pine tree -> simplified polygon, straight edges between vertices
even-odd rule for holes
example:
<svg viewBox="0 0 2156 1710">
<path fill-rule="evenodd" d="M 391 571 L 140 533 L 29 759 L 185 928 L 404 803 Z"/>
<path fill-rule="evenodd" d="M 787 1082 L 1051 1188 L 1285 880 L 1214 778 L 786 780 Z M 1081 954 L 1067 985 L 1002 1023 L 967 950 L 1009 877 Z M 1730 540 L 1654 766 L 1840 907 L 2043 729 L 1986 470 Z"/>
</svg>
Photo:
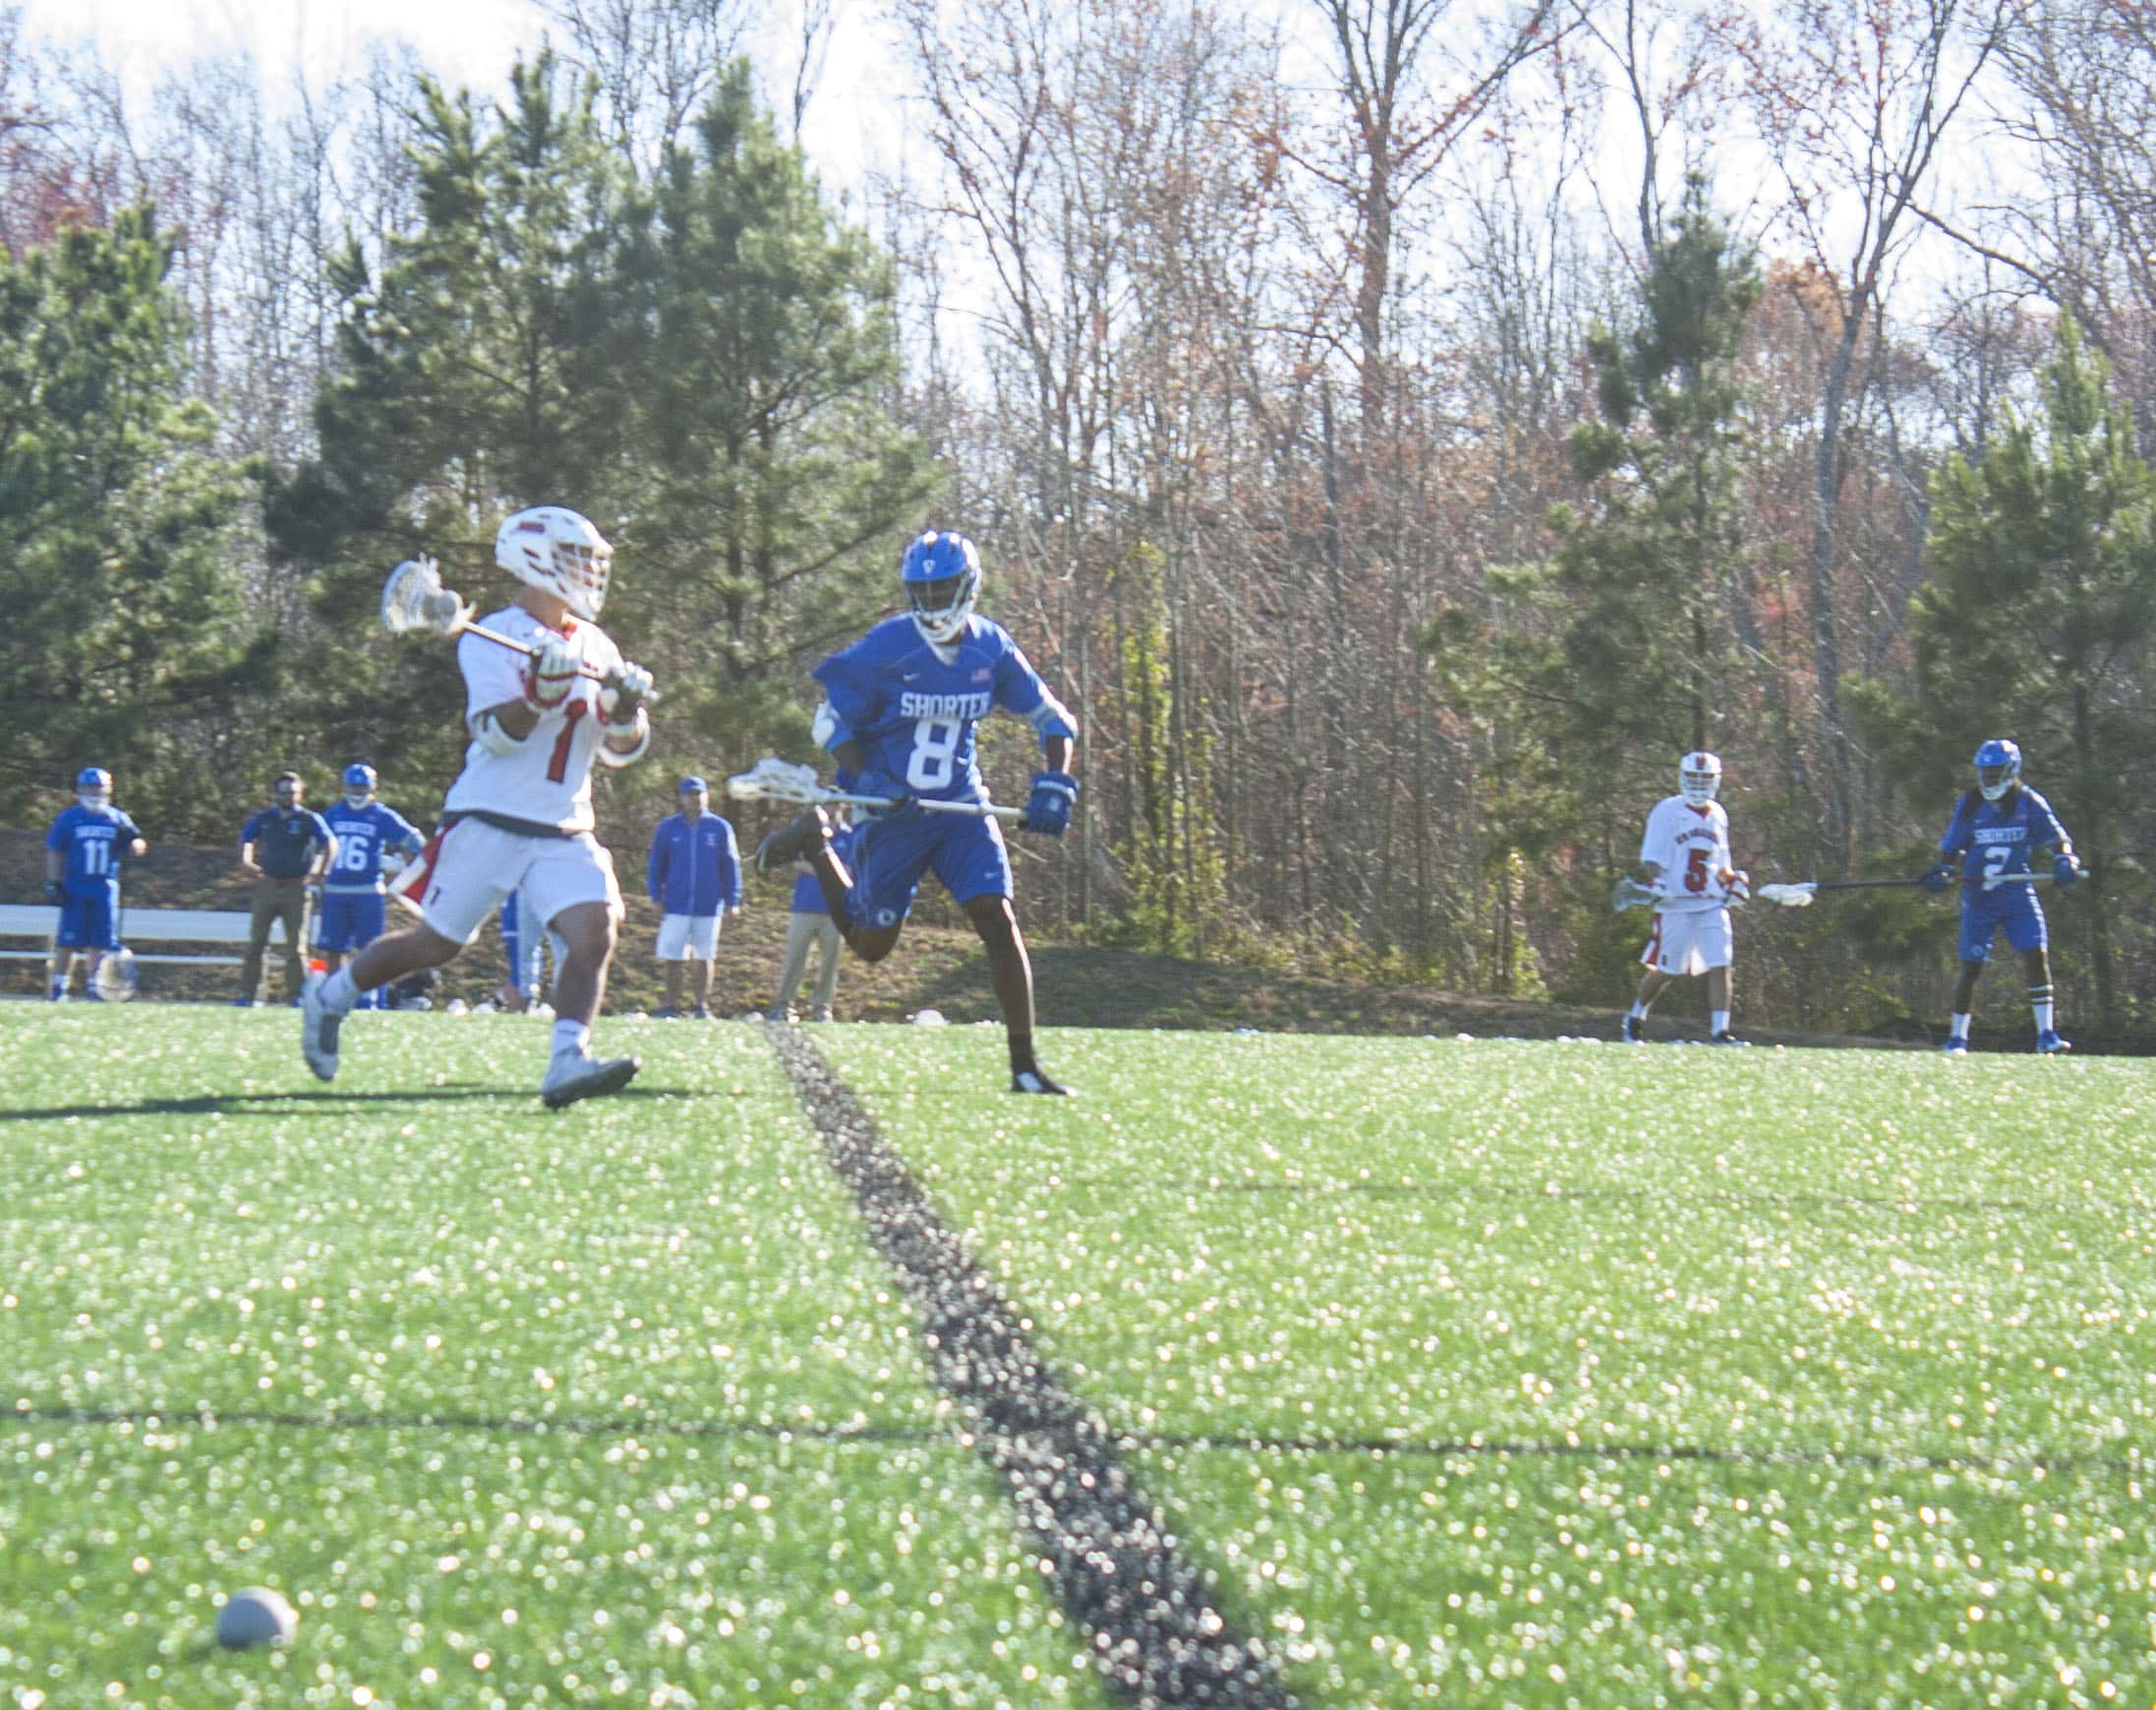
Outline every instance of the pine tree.
<svg viewBox="0 0 2156 1710">
<path fill-rule="evenodd" d="M 118 773 L 127 800 L 164 835 L 207 829 L 191 818 L 216 796 L 199 761 L 210 730 L 229 724 L 234 700 L 261 678 L 265 647 L 244 584 L 235 539 L 249 490 L 247 471 L 210 454 L 215 426 L 205 408 L 182 401 L 186 317 L 167 281 L 174 249 L 147 206 L 120 213 L 109 229 L 75 229 L 0 267 L 0 606 L 9 616 L 0 643 L 0 704 L 8 708 L 9 741 L 0 747 L 0 799 L 9 818 L 27 822 L 69 792 L 80 768 L 96 763 Z"/>
<path fill-rule="evenodd" d="M 2042 385 L 2043 421 L 2011 421 L 1975 462 L 1954 455 L 1933 478 L 1928 580 L 1912 601 L 1908 629 L 1915 667 L 1910 693 L 1867 681 L 1855 698 L 1865 731 L 1887 754 L 1894 775 L 1944 811 L 1978 743 L 1991 736 L 2014 738 L 2085 857 L 2089 959 L 2106 1024 L 2120 1020 L 2110 854 L 2130 809 L 2118 781 L 2141 768 L 2156 741 L 2156 710 L 2146 690 L 2156 667 L 2156 475 L 2135 453 L 2130 417 L 2110 391 L 2108 367 L 2086 348 L 2071 317 L 2062 317 Z"/>
</svg>

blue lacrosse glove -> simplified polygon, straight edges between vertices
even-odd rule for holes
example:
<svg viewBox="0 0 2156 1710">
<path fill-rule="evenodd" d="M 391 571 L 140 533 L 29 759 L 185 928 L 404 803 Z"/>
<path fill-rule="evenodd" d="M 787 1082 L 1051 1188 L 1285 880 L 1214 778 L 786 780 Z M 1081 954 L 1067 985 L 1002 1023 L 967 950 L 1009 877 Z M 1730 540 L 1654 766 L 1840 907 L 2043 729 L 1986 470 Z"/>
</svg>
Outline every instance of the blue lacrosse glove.
<svg viewBox="0 0 2156 1710">
<path fill-rule="evenodd" d="M 66 893 L 64 885 L 58 881 L 48 880 L 44 887 L 44 893 L 47 903 L 56 907 L 64 907 L 66 902 Z"/>
<path fill-rule="evenodd" d="M 2081 876 L 2076 858 L 2069 853 L 2062 853 L 2054 858 L 2053 873 L 2056 884 L 2062 888 L 2071 885 Z"/>
<path fill-rule="evenodd" d="M 1053 837 L 1061 837 L 1068 829 L 1078 789 L 1078 781 L 1067 773 L 1043 769 L 1033 775 L 1029 798 L 1020 825 L 1022 829 Z"/>
<path fill-rule="evenodd" d="M 1952 870 L 1951 863 L 1941 862 L 1922 875 L 1918 882 L 1922 889 L 1933 894 L 1944 894 L 1952 884 Z"/>
<path fill-rule="evenodd" d="M 879 768 L 870 767 L 857 776 L 848 787 L 848 794 L 886 798 L 892 803 L 890 807 L 855 807 L 856 814 L 865 817 L 875 817 L 903 806 L 911 797 L 911 794 L 903 783 Z"/>
</svg>

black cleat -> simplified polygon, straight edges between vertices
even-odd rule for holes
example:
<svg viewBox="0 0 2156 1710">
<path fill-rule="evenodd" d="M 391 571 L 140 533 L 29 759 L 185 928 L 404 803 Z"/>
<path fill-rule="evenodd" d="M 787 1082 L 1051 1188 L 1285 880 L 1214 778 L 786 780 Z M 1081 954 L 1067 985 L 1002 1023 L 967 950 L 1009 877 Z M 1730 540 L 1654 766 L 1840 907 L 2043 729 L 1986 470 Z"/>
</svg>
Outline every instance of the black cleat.
<svg viewBox="0 0 2156 1710">
<path fill-rule="evenodd" d="M 1714 1045 L 1726 1046 L 1748 1046 L 1750 1042 L 1736 1035 L 1731 1031 L 1725 1030 L 1712 1035 L 1709 1042 Z"/>
<path fill-rule="evenodd" d="M 1645 1042 L 1640 1019 L 1627 1013 L 1621 1020 L 1621 1038 L 1623 1042 L 1636 1043 Z"/>
<path fill-rule="evenodd" d="M 1059 1095 L 1070 1096 L 1069 1091 L 1051 1081 L 1036 1068 L 1013 1072 L 1011 1091 L 1016 1093 Z"/>
<path fill-rule="evenodd" d="M 755 856 L 755 866 L 760 873 L 768 873 L 782 869 L 802 858 L 819 843 L 828 840 L 828 826 L 820 806 L 811 805 L 779 830 L 766 837 L 759 845 Z"/>
</svg>

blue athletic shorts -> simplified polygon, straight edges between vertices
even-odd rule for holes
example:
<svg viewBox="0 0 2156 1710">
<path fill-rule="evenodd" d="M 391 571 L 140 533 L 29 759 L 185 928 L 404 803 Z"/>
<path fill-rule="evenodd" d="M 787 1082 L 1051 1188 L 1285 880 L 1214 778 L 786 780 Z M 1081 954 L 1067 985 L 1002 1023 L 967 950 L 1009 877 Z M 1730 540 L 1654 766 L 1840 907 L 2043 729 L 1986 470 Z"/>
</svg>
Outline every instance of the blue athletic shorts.
<svg viewBox="0 0 2156 1710">
<path fill-rule="evenodd" d="M 316 944 L 320 949 L 339 952 L 360 950 L 384 932 L 386 925 L 386 896 L 376 892 L 323 892 L 317 923 Z"/>
<path fill-rule="evenodd" d="M 2010 944 L 2016 951 L 2025 952 L 2048 948 L 2047 924 L 2040 905 L 2029 884 L 2015 884 L 1988 897 L 1977 891 L 1964 900 L 1960 916 L 1959 957 L 1965 963 L 1988 963 L 1996 934 L 2003 928 Z"/>
<path fill-rule="evenodd" d="M 977 897 L 1013 895 L 1013 874 L 1000 824 L 993 816 L 974 817 L 931 812 L 913 806 L 865 822 L 857 832 L 850 864 L 854 883 L 850 904 L 854 922 L 869 927 L 891 927 L 905 918 L 922 875 L 932 869 L 954 900 L 961 905 Z"/>
<path fill-rule="evenodd" d="M 107 887 L 88 894 L 69 893 L 61 911 L 56 940 L 60 948 L 113 950 L 119 949 L 117 890 Z"/>
</svg>

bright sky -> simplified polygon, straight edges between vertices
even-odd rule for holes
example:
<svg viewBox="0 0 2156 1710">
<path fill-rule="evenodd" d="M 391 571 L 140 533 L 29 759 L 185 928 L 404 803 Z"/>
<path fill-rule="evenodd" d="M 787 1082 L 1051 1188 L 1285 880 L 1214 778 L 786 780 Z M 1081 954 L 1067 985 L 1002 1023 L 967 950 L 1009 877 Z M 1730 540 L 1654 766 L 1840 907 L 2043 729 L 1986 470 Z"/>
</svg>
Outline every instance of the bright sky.
<svg viewBox="0 0 2156 1710">
<path fill-rule="evenodd" d="M 61 42 L 88 37 L 125 78 L 130 94 L 145 98 L 162 74 L 183 68 L 196 55 L 250 54 L 262 69 L 264 87 L 274 102 L 297 67 L 317 82 L 361 65 L 370 43 L 407 42 L 443 80 L 489 93 L 500 90 L 516 53 L 536 50 L 549 24 L 532 0 L 18 0 L 32 33 Z M 839 0 L 839 26 L 809 116 L 807 147 L 820 170 L 837 189 L 856 185 L 866 168 L 888 156 L 897 114 L 878 86 L 878 70 L 893 60 L 874 0 Z M 770 0 L 765 8 L 777 31 L 790 27 L 792 0 Z"/>
</svg>

